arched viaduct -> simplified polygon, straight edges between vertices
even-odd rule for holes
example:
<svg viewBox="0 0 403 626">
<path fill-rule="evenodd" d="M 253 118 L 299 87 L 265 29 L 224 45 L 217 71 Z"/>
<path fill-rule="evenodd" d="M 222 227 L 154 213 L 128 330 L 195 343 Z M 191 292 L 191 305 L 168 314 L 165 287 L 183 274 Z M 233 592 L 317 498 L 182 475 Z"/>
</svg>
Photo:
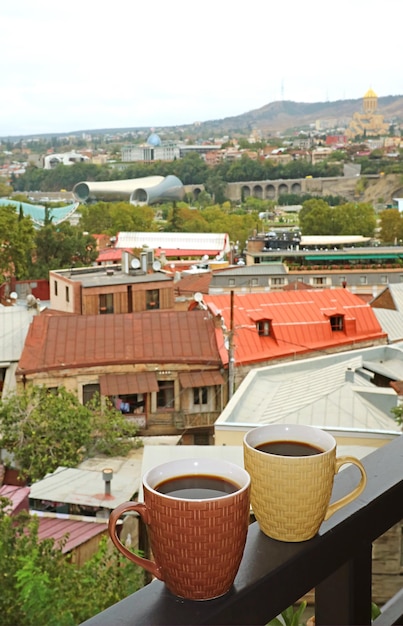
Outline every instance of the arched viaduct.
<svg viewBox="0 0 403 626">
<path fill-rule="evenodd" d="M 259 181 L 247 181 L 227 183 L 226 193 L 226 197 L 233 202 L 239 202 L 248 197 L 253 197 L 265 200 L 278 200 L 280 195 L 287 194 L 327 196 L 327 195 L 342 196 L 348 200 L 357 200 L 356 186 L 360 177 L 325 177 L 319 178 L 282 179 Z M 200 192 L 204 189 L 204 185 L 186 185 L 184 188 L 186 194 L 190 195 L 196 200 Z M 371 185 L 376 184 L 381 177 L 378 174 L 365 177 Z"/>
</svg>

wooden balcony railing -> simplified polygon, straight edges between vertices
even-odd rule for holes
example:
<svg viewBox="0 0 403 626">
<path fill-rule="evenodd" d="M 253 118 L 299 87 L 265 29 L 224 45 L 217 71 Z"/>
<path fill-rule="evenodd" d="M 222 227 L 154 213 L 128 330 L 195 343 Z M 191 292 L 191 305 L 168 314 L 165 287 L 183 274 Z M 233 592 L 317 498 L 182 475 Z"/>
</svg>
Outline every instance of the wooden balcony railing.
<svg viewBox="0 0 403 626">
<path fill-rule="evenodd" d="M 170 594 L 161 581 L 154 581 L 137 592 L 103 612 L 84 622 L 85 626 L 132 626 L 218 624 L 245 625 L 265 624 L 314 588 L 316 625 L 371 625 L 371 590 L 372 542 L 403 519 L 403 436 L 365 457 L 364 462 L 368 477 L 367 487 L 359 498 L 324 522 L 318 535 L 310 541 L 294 544 L 275 541 L 262 534 L 256 522 L 251 524 L 243 560 L 232 590 L 222 598 L 203 602 L 184 601 Z M 387 603 L 374 624 L 380 626 L 403 624 L 403 591 Z M 336 477 L 333 497 L 338 498 L 352 488 L 357 480 L 356 468 L 349 466 Z"/>
</svg>

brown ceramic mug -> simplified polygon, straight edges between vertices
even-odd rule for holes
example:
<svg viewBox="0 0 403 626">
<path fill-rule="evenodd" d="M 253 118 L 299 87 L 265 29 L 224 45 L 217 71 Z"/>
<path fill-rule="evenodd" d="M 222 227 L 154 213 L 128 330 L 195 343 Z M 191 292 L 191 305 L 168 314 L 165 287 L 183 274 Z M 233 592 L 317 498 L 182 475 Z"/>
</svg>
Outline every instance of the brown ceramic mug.
<svg viewBox="0 0 403 626">
<path fill-rule="evenodd" d="M 109 521 L 109 533 L 116 548 L 129 559 L 163 581 L 171 592 L 180 597 L 195 600 L 206 600 L 221 596 L 231 588 L 242 558 L 248 529 L 250 505 L 250 478 L 247 472 L 239 466 L 223 460 L 209 459 L 180 459 L 159 465 L 146 473 L 143 478 L 144 503 L 136 502 L 124 502 L 112 512 Z M 123 545 L 117 534 L 117 523 L 122 514 L 136 511 L 147 525 L 154 561 L 136 555 Z"/>
</svg>

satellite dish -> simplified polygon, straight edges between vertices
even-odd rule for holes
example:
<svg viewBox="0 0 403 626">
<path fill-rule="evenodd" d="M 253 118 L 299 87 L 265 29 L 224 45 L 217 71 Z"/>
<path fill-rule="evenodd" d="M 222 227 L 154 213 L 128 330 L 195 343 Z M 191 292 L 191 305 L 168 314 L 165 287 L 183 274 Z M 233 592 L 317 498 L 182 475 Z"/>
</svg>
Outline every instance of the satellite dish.
<svg viewBox="0 0 403 626">
<path fill-rule="evenodd" d="M 201 260 L 204 262 L 207 262 L 209 259 L 209 255 L 205 254 L 205 256 L 204 254 Z"/>
<path fill-rule="evenodd" d="M 9 294 L 9 298 L 13 300 L 17 300 L 18 298 L 18 294 L 14 291 Z"/>
<path fill-rule="evenodd" d="M 153 263 L 152 265 L 152 269 L 155 271 L 159 271 L 161 268 L 161 263 L 160 261 L 156 259 Z"/>
<path fill-rule="evenodd" d="M 140 265 L 140 260 L 137 258 L 133 258 L 130 264 L 132 269 L 139 269 L 141 264 Z"/>
<path fill-rule="evenodd" d="M 199 292 L 196 292 L 194 295 L 194 300 L 198 303 L 202 302 L 203 298 L 203 294 Z"/>
</svg>

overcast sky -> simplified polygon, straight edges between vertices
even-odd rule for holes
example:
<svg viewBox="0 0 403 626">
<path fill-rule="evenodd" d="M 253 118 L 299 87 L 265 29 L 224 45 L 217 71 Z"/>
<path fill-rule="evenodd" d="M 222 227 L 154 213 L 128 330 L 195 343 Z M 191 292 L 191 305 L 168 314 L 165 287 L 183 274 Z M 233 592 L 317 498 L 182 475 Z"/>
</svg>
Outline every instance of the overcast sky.
<svg viewBox="0 0 403 626">
<path fill-rule="evenodd" d="M 399 31 L 403 16 L 403 0 L 246 0 L 113 0 L 108 2 L 100 0 L 21 0 L 14 2 L 4 0 L 0 7 L 0 136 L 42 133 L 56 133 L 91 129 L 145 126 L 150 128 L 218 119 L 247 112 L 277 100 L 308 102 L 361 98 L 370 87 L 380 96 L 403 95 L 403 39 Z"/>
</svg>

